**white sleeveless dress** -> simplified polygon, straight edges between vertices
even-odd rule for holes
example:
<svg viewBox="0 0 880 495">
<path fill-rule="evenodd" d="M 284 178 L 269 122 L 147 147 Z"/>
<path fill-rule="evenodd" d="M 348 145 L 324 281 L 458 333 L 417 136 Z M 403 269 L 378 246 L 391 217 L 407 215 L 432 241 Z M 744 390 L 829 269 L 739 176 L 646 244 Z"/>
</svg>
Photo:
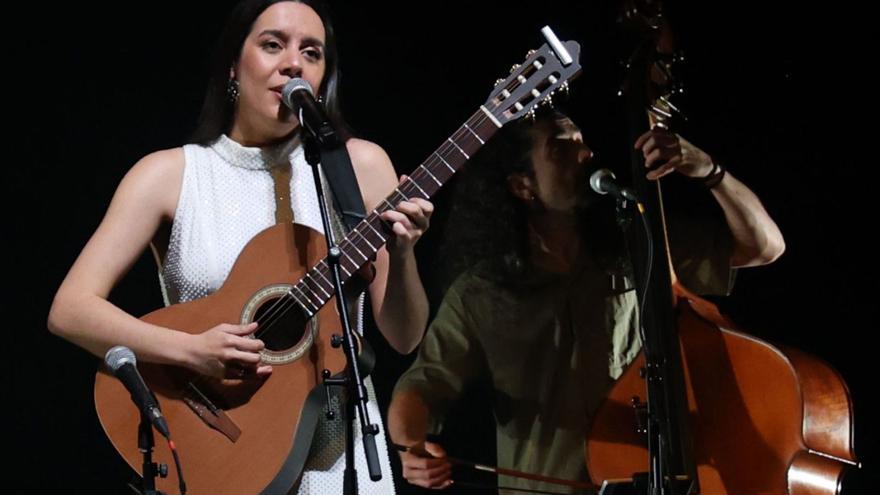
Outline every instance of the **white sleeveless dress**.
<svg viewBox="0 0 880 495">
<path fill-rule="evenodd" d="M 165 261 L 160 270 L 160 280 L 166 305 L 202 298 L 214 292 L 223 284 L 241 250 L 259 232 L 275 224 L 274 182 L 269 169 L 288 158 L 291 164 L 291 205 L 295 222 L 324 233 L 311 167 L 307 164 L 298 137 L 273 148 L 250 148 L 242 146 L 224 135 L 208 147 L 197 145 L 184 145 L 185 165 L 182 184 Z M 343 489 L 344 453 L 344 425 L 342 421 L 326 421 L 321 414 L 299 488 L 299 494 L 341 494 Z M 389 495 L 395 493 L 384 430 L 371 381 L 368 376 L 366 383 L 370 399 L 368 403 L 370 420 L 380 424 L 380 433 L 375 437 L 384 478 L 379 482 L 370 481 L 364 456 L 359 422 L 354 425 L 359 494 Z M 357 330 L 363 332 L 359 311 Z"/>
</svg>

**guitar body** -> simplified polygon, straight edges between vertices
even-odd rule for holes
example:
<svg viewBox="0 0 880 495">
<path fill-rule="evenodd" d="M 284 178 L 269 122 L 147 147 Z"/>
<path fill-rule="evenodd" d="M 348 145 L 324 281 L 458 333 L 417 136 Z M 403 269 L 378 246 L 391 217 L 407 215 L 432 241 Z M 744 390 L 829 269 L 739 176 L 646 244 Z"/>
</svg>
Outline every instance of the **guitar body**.
<svg viewBox="0 0 880 495">
<path fill-rule="evenodd" d="M 186 482 L 192 494 L 259 493 L 276 477 L 295 445 L 295 436 L 306 396 L 320 382 L 322 370 L 328 369 L 335 374 L 343 370 L 345 363 L 343 352 L 329 347 L 330 335 L 341 332 L 335 303 L 324 306 L 314 318 L 308 319 L 296 306 L 266 336 L 267 350 L 263 360 L 273 363 L 273 374 L 266 380 L 213 380 L 178 367 L 141 363 L 139 367 L 145 380 L 158 398 L 180 454 Z M 143 317 L 144 321 L 193 334 L 201 333 L 221 323 L 251 322 L 260 308 L 270 307 L 277 299 L 278 290 L 300 279 L 308 269 L 323 258 L 327 249 L 322 235 L 306 227 L 292 224 L 279 224 L 264 230 L 248 243 L 236 261 L 227 280 L 217 292 L 205 298 L 160 309 Z M 136 471 L 141 472 L 142 456 L 137 447 L 139 413 L 122 384 L 111 375 L 101 372 L 96 375 L 95 400 L 99 418 L 113 445 Z M 189 383 L 194 384 L 216 407 L 220 407 L 234 426 L 221 431 L 211 426 L 189 405 L 194 396 Z M 157 479 L 157 488 L 167 493 L 176 492 L 178 482 L 167 445 L 157 442 L 153 460 L 170 465 L 168 479 Z M 206 416 L 215 416 L 202 408 Z"/>
</svg>

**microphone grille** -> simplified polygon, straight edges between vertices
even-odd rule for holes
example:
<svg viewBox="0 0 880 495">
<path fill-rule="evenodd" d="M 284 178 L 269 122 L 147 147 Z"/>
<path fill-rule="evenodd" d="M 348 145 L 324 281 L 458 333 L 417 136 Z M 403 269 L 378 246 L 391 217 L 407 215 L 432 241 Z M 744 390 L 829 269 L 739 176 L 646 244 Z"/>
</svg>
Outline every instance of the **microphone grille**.
<svg viewBox="0 0 880 495">
<path fill-rule="evenodd" d="M 128 348 L 124 346 L 115 346 L 107 351 L 104 361 L 108 369 L 115 374 L 119 368 L 126 364 L 136 365 L 136 359 L 134 353 Z"/>
<path fill-rule="evenodd" d="M 606 179 L 614 180 L 617 177 L 609 169 L 601 168 L 592 173 L 589 179 L 591 189 L 595 192 L 603 195 L 608 193 L 608 190 L 602 186 L 602 181 Z"/>
<path fill-rule="evenodd" d="M 305 80 L 301 78 L 293 78 L 286 83 L 282 90 L 282 99 L 289 108 L 294 108 L 294 105 L 292 97 L 293 93 L 299 90 L 304 90 L 314 97 L 314 91 L 310 84 Z"/>
</svg>

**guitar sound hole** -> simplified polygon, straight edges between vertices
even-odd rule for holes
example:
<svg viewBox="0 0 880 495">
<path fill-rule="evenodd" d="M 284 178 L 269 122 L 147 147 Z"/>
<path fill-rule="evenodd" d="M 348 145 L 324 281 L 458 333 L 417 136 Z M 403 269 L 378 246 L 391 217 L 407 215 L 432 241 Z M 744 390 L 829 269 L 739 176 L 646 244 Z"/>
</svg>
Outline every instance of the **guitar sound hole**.
<svg viewBox="0 0 880 495">
<path fill-rule="evenodd" d="M 263 302 L 255 313 L 254 320 L 260 322 L 260 326 L 256 333 L 256 337 L 262 340 L 269 351 L 281 351 L 291 348 L 301 341 L 308 330 L 308 319 L 299 306 L 281 298 L 270 298 Z"/>
</svg>

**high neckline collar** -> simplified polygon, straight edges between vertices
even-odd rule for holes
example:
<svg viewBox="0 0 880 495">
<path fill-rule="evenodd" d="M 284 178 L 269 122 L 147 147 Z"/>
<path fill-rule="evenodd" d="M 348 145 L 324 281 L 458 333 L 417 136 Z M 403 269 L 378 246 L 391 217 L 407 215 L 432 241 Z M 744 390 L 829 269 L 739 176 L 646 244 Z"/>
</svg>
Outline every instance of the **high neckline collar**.
<svg viewBox="0 0 880 495">
<path fill-rule="evenodd" d="M 225 135 L 221 135 L 211 146 L 225 161 L 236 167 L 253 170 L 268 170 L 288 161 L 292 153 L 301 149 L 299 132 L 292 137 L 275 145 L 263 147 L 250 147 L 244 146 Z"/>
</svg>

